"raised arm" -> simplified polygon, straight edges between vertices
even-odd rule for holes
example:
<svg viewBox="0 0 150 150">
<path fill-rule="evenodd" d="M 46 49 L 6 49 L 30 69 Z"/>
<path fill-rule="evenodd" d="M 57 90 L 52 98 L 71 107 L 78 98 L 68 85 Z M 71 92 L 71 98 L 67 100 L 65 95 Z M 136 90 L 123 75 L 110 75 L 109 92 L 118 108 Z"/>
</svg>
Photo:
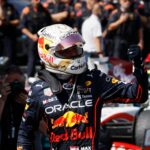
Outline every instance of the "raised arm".
<svg viewBox="0 0 150 150">
<path fill-rule="evenodd" d="M 107 74 L 101 73 L 95 78 L 97 78 L 96 82 L 97 86 L 97 92 L 101 99 L 105 102 L 127 103 L 133 103 L 135 102 L 142 103 L 146 101 L 148 97 L 148 82 L 147 73 L 145 69 L 144 68 L 143 63 L 141 57 L 141 52 L 140 48 L 136 45 L 133 45 L 129 48 L 128 53 L 129 57 L 133 64 L 134 68 L 134 72 L 135 80 L 131 83 L 127 83 L 120 81 L 114 77 L 106 75 Z"/>
</svg>

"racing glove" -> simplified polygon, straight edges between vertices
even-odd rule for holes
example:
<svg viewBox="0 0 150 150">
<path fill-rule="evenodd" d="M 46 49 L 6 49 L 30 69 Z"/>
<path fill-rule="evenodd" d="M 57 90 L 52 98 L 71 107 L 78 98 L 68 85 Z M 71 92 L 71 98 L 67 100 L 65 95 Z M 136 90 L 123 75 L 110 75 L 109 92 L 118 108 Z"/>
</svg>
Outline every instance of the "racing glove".
<svg viewBox="0 0 150 150">
<path fill-rule="evenodd" d="M 128 50 L 128 56 L 129 58 L 132 62 L 134 67 L 134 71 L 133 73 L 135 76 L 137 80 L 139 86 L 137 87 L 140 88 L 138 87 L 142 88 L 142 95 L 140 101 L 140 103 L 144 103 L 148 98 L 148 80 L 147 71 L 145 67 L 144 66 L 142 58 L 142 52 L 139 46 L 135 45 L 131 45 Z"/>
<path fill-rule="evenodd" d="M 142 53 L 140 47 L 136 45 L 132 45 L 130 46 L 129 47 L 128 52 L 128 56 L 129 58 L 132 62 L 135 68 L 141 68 L 142 65 L 143 67 Z"/>
</svg>

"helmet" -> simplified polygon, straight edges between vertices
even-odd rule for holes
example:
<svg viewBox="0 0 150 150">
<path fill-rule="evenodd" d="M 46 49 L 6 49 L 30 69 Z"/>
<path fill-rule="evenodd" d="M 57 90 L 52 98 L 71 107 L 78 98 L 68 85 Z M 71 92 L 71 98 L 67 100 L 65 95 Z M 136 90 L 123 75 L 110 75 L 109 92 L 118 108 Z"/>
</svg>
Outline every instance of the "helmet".
<svg viewBox="0 0 150 150">
<path fill-rule="evenodd" d="M 43 28 L 38 31 L 39 38 L 38 41 L 38 50 L 39 56 L 41 60 L 44 64 L 46 69 L 47 70 L 54 73 L 63 74 L 80 74 L 84 72 L 87 68 L 87 64 L 85 58 L 83 54 L 83 49 L 82 47 L 84 43 L 84 41 L 81 35 L 70 27 L 66 25 L 62 24 L 55 24 Z"/>
</svg>

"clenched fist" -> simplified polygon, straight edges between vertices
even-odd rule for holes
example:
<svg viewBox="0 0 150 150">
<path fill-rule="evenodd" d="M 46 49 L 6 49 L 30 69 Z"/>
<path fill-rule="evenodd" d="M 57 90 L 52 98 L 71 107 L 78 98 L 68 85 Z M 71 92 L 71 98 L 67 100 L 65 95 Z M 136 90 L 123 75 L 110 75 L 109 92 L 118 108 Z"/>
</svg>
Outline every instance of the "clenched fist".
<svg viewBox="0 0 150 150">
<path fill-rule="evenodd" d="M 131 45 L 128 50 L 128 56 L 129 58 L 133 63 L 135 67 L 140 67 L 142 64 L 143 63 L 142 58 L 142 52 L 139 46 L 137 45 Z"/>
</svg>

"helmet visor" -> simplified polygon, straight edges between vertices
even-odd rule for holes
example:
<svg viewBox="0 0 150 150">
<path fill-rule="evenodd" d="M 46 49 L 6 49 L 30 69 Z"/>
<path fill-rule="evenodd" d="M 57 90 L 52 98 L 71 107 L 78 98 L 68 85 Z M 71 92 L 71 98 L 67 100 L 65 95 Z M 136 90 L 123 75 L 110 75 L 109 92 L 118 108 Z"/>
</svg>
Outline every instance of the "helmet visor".
<svg viewBox="0 0 150 150">
<path fill-rule="evenodd" d="M 58 50 L 55 52 L 55 56 L 60 57 L 58 58 L 68 59 L 77 58 L 81 56 L 82 56 L 83 52 L 83 49 L 80 47 L 76 45 L 75 45 L 71 47 L 63 50 Z"/>
<path fill-rule="evenodd" d="M 83 53 L 83 51 L 82 46 L 84 42 L 81 36 L 80 35 L 75 33 L 76 34 L 72 34 L 61 40 L 61 41 L 55 48 L 55 56 L 66 59 L 76 58 L 81 56 Z"/>
<path fill-rule="evenodd" d="M 75 33 L 73 34 L 72 34 L 62 39 L 60 43 L 57 45 L 62 47 L 61 48 L 61 49 L 65 49 L 72 46 L 76 44 L 83 44 L 84 42 L 80 34 L 76 33 Z"/>
</svg>

